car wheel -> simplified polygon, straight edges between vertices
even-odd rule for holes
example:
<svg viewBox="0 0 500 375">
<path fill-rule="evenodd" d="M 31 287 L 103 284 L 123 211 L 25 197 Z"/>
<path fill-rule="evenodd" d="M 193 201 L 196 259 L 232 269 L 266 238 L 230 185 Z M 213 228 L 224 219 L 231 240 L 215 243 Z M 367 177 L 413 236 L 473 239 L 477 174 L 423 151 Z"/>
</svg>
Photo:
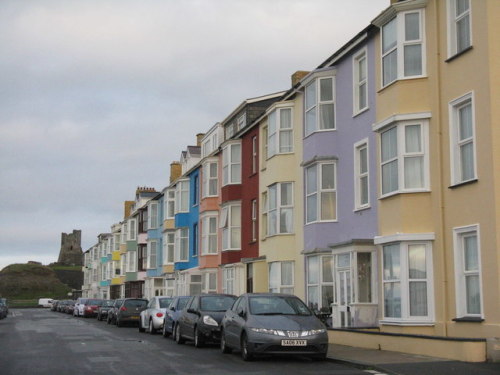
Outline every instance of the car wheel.
<svg viewBox="0 0 500 375">
<path fill-rule="evenodd" d="M 227 354 L 231 353 L 232 349 L 227 346 L 224 334 L 224 333 L 223 329 L 221 332 L 220 347 L 222 353 Z"/>
<path fill-rule="evenodd" d="M 180 328 L 178 324 L 175 327 L 175 340 L 177 343 L 178 344 L 182 344 L 186 341 L 182 338 L 180 331 Z"/>
<path fill-rule="evenodd" d="M 165 337 L 165 338 L 169 336 L 170 334 L 171 333 L 167 331 L 166 326 L 166 322 L 164 321 L 162 332 L 163 337 Z"/>
<path fill-rule="evenodd" d="M 251 361 L 253 360 L 253 356 L 252 354 L 249 350 L 247 337 L 245 333 L 244 332 L 241 338 L 241 355 L 244 361 Z"/>
<path fill-rule="evenodd" d="M 200 348 L 203 347 L 204 343 L 203 339 L 200 335 L 200 333 L 197 327 L 195 327 L 194 334 L 194 345 L 196 348 Z"/>
<path fill-rule="evenodd" d="M 139 324 L 139 332 L 145 332 L 145 328 L 143 328 L 142 323 L 142 319 L 140 319 Z"/>
<path fill-rule="evenodd" d="M 149 332 L 152 336 L 153 335 L 156 333 L 152 319 L 150 319 L 149 324 Z"/>
</svg>

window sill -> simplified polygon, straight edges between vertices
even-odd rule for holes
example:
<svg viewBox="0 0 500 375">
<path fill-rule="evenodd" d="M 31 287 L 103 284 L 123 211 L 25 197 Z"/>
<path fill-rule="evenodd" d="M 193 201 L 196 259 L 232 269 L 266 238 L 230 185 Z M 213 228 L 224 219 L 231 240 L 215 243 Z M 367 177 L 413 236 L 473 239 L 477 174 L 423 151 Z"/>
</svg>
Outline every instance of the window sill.
<svg viewBox="0 0 500 375">
<path fill-rule="evenodd" d="M 462 317 L 460 318 L 456 318 L 452 319 L 452 321 L 460 323 L 462 322 L 471 323 L 480 323 L 484 321 L 484 319 L 480 317 Z"/>
<path fill-rule="evenodd" d="M 404 326 L 433 326 L 436 324 L 432 321 L 397 321 L 385 320 L 381 320 L 379 321 L 380 325 Z"/>
<path fill-rule="evenodd" d="M 333 132 L 337 131 L 337 128 L 332 128 L 334 129 L 325 129 L 315 130 L 312 132 L 304 136 L 304 140 L 305 139 L 316 134 L 321 133 L 329 132 Z"/>
<path fill-rule="evenodd" d="M 447 63 L 448 63 L 463 55 L 464 54 L 473 49 L 473 47 L 472 45 L 453 55 L 444 61 Z"/>
<path fill-rule="evenodd" d="M 473 184 L 478 182 L 478 179 L 477 178 L 470 180 L 466 181 L 451 185 L 447 188 L 452 189 L 453 189 L 466 185 Z"/>
<path fill-rule="evenodd" d="M 416 190 L 400 191 L 400 190 L 385 194 L 385 195 L 379 197 L 378 199 L 381 200 L 392 197 L 397 195 L 408 194 L 412 194 L 429 193 L 432 191 L 428 189 L 419 189 L 421 190 Z"/>
<path fill-rule="evenodd" d="M 371 208 L 371 205 L 366 205 L 368 206 L 364 206 L 356 208 L 352 211 L 355 213 L 357 213 L 367 210 Z"/>
<path fill-rule="evenodd" d="M 352 117 L 355 118 L 360 115 L 366 112 L 371 108 L 368 107 L 366 107 L 354 113 Z"/>
<path fill-rule="evenodd" d="M 323 224 L 338 223 L 338 219 L 334 220 L 327 220 L 319 221 L 319 220 L 311 222 L 305 223 L 306 226 L 310 225 L 319 224 Z"/>
<path fill-rule="evenodd" d="M 386 89 L 392 86 L 398 82 L 413 80 L 427 79 L 429 77 L 426 75 L 420 75 L 422 76 L 406 77 L 395 78 L 397 79 L 389 83 L 385 86 L 381 87 L 377 92 L 378 93 L 380 93 Z"/>
</svg>

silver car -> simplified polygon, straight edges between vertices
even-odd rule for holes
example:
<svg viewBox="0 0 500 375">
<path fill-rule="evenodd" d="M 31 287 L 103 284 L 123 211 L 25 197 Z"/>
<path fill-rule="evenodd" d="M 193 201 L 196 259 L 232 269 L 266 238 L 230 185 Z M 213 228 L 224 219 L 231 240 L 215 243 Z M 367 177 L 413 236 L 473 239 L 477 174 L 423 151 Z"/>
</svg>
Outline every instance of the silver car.
<svg viewBox="0 0 500 375">
<path fill-rule="evenodd" d="M 148 301 L 147 308 L 140 313 L 139 327 L 139 331 L 142 332 L 148 331 L 151 335 L 155 333 L 163 328 L 164 319 L 167 307 L 169 306 L 173 299 L 172 297 L 155 296 Z"/>
<path fill-rule="evenodd" d="M 233 349 L 240 350 L 244 361 L 252 360 L 255 355 L 262 354 L 276 354 L 309 355 L 318 359 L 326 358 L 328 346 L 328 334 L 325 326 L 298 297 L 292 295 L 267 293 L 248 293 L 239 297 L 231 308 L 225 314 L 221 324 L 221 351 L 228 354 Z"/>
</svg>

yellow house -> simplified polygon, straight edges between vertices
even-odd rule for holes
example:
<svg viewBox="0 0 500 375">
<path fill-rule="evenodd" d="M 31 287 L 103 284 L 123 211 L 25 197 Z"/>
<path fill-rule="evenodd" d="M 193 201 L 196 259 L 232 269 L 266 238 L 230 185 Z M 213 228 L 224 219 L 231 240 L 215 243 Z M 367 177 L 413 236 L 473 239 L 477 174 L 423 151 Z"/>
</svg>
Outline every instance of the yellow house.
<svg viewBox="0 0 500 375">
<path fill-rule="evenodd" d="M 375 65 L 377 73 L 377 122 L 372 126 L 378 137 L 378 159 L 379 235 L 374 239 L 379 251 L 379 331 L 386 335 L 359 337 L 363 345 L 471 361 L 485 361 L 487 340 L 500 335 L 500 128 L 495 121 L 500 113 L 500 26 L 497 19 L 500 14 L 500 2 L 496 0 L 392 0 L 390 6 L 372 22 L 380 29 Z"/>
</svg>

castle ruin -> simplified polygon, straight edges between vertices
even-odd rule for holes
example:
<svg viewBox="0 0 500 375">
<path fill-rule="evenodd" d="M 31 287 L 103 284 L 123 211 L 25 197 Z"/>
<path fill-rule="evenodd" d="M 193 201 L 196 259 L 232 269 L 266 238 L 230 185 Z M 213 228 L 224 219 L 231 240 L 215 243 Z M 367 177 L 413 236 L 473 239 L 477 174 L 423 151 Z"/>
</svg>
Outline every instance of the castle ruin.
<svg viewBox="0 0 500 375">
<path fill-rule="evenodd" d="M 59 256 L 58 263 L 62 265 L 73 266 L 83 266 L 83 254 L 81 246 L 81 230 L 73 230 L 73 233 L 68 234 L 66 233 L 62 233 L 61 238 L 61 247 Z"/>
</svg>

